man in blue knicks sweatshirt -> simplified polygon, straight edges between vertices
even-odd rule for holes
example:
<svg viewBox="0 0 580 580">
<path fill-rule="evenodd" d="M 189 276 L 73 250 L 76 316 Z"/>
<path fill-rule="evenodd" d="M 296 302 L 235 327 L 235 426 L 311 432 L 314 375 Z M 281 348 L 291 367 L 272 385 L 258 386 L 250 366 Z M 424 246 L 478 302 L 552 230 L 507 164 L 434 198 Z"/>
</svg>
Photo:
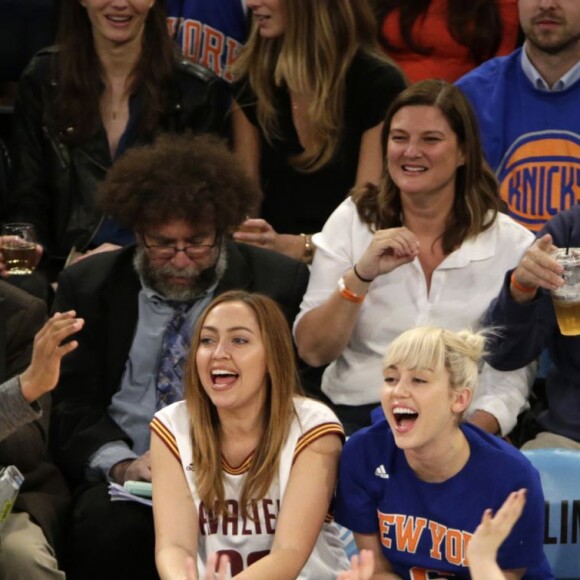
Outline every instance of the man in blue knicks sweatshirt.
<svg viewBox="0 0 580 580">
<path fill-rule="evenodd" d="M 518 0 L 520 22 L 526 38 L 523 46 L 509 56 L 492 59 L 461 78 L 457 84 L 470 100 L 478 117 L 486 158 L 499 178 L 501 195 L 508 207 L 509 215 L 531 230 L 537 233 L 550 218 L 580 201 L 580 115 L 578 105 L 580 97 L 580 3 L 576 0 Z"/>
</svg>

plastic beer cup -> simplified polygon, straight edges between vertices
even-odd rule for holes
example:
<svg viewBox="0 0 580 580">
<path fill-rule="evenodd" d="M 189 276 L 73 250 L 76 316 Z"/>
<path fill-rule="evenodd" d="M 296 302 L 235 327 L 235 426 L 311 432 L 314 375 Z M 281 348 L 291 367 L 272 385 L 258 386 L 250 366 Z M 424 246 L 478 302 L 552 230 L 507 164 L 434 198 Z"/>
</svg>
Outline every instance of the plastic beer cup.
<svg viewBox="0 0 580 580">
<path fill-rule="evenodd" d="M 562 335 L 571 336 L 580 335 L 580 248 L 570 248 L 566 249 L 559 249 L 550 256 L 558 261 L 564 268 L 563 278 L 565 285 L 551 292 L 555 311 L 560 331 Z"/>
</svg>

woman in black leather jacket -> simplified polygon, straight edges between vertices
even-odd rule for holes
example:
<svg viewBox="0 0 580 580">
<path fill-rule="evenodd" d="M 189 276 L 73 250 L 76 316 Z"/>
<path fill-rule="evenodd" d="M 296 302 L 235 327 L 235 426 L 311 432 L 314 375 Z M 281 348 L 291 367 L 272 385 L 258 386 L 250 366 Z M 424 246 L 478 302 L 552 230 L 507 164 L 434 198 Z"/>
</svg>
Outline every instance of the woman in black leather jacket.
<svg viewBox="0 0 580 580">
<path fill-rule="evenodd" d="M 93 192 L 111 165 L 126 149 L 152 141 L 157 134 L 164 132 L 223 132 L 229 98 L 227 85 L 207 69 L 180 59 L 167 32 L 163 0 L 128 0 L 113 2 L 97 0 L 62 0 L 57 46 L 43 50 L 34 57 L 21 78 L 15 110 L 15 184 L 9 200 L 8 219 L 31 222 L 35 225 L 46 256 L 51 279 L 61 269 L 72 249 L 80 252 L 105 250 L 132 242 L 132 233 L 124 230 L 95 206 Z"/>
</svg>

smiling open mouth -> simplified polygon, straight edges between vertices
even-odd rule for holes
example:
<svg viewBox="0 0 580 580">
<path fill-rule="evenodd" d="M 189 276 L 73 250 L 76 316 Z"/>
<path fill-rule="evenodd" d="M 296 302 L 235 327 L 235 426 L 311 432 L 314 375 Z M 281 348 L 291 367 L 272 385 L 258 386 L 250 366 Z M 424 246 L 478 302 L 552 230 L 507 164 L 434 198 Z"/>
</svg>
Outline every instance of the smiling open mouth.
<svg viewBox="0 0 580 580">
<path fill-rule="evenodd" d="M 229 386 L 235 382 L 239 376 L 238 374 L 232 371 L 219 369 L 211 370 L 211 376 L 213 384 L 218 387 L 224 387 Z"/>
<path fill-rule="evenodd" d="M 418 413 L 412 410 L 407 408 L 402 408 L 401 407 L 393 409 L 393 414 L 398 430 L 405 431 L 411 428 L 414 424 L 418 417 Z"/>
</svg>

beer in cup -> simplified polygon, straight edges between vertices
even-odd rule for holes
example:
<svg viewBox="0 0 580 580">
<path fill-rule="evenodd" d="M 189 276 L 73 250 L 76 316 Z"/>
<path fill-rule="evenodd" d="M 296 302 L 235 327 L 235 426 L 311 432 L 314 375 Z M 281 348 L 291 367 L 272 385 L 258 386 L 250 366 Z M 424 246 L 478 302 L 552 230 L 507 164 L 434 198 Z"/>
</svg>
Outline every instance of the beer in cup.
<svg viewBox="0 0 580 580">
<path fill-rule="evenodd" d="M 565 283 L 562 287 L 552 291 L 552 298 L 559 327 L 562 335 L 571 336 L 580 335 L 580 248 L 570 248 L 566 249 L 559 249 L 550 256 L 562 265 L 564 269 L 563 278 Z"/>
<path fill-rule="evenodd" d="M 32 273 L 37 265 L 38 259 L 36 248 L 36 236 L 32 224 L 24 223 L 9 223 L 2 226 L 0 242 L 0 248 L 5 264 L 8 275 L 27 275 Z"/>
</svg>

